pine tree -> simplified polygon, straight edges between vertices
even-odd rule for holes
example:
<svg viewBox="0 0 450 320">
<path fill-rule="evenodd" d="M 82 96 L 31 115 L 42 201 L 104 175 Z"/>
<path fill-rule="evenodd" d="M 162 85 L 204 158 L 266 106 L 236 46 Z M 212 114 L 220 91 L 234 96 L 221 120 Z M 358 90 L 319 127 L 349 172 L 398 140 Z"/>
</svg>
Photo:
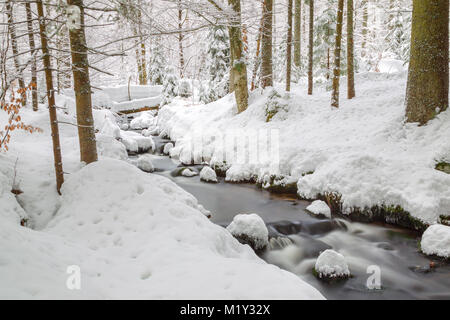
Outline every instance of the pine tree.
<svg viewBox="0 0 450 320">
<path fill-rule="evenodd" d="M 314 57 L 314 64 L 316 67 L 314 75 L 318 78 L 325 78 L 329 80 L 331 76 L 331 51 L 334 46 L 335 41 L 336 23 L 337 18 L 336 11 L 334 7 L 334 0 L 327 0 L 324 10 L 319 13 L 315 22 Z"/>
<path fill-rule="evenodd" d="M 160 105 L 163 106 L 172 102 L 173 98 L 177 96 L 178 94 L 178 86 L 179 80 L 174 67 L 169 65 L 165 68 L 165 72 L 163 80 L 162 100 Z"/>
<path fill-rule="evenodd" d="M 152 43 L 151 49 L 151 53 L 149 73 L 149 77 L 151 85 L 162 85 L 165 72 L 164 72 L 167 62 L 161 47 L 159 38 Z"/>
</svg>

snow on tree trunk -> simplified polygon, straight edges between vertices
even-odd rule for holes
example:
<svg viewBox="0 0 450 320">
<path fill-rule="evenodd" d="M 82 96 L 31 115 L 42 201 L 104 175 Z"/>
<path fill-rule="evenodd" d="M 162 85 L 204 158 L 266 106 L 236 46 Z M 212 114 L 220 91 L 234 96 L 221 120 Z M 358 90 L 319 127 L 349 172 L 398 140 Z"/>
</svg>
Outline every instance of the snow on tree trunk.
<svg viewBox="0 0 450 320">
<path fill-rule="evenodd" d="M 287 44 L 286 65 L 286 91 L 288 92 L 290 91 L 291 83 L 292 60 L 292 18 L 293 4 L 292 0 L 288 0 L 288 9 L 287 11 L 288 15 L 287 19 L 288 23 L 287 34 Z"/>
<path fill-rule="evenodd" d="M 308 94 L 311 95 L 313 94 L 313 66 L 314 34 L 314 0 L 310 0 L 309 5 L 309 48 L 308 61 L 309 59 L 308 68 Z"/>
<path fill-rule="evenodd" d="M 246 110 L 248 106 L 247 68 L 245 58 L 243 54 L 243 47 L 241 27 L 241 7 L 240 0 L 229 0 L 229 4 L 235 13 L 235 16 L 229 28 L 230 45 L 232 60 L 231 79 L 235 95 L 237 105 L 238 113 L 240 113 Z"/>
<path fill-rule="evenodd" d="M 406 116 L 408 122 L 418 122 L 421 124 L 425 124 L 439 113 L 447 109 L 449 102 L 448 98 L 449 90 L 449 0 L 413 0 L 413 7 L 412 29 L 411 40 L 411 49 L 406 100 Z"/>
<path fill-rule="evenodd" d="M 41 48 L 43 55 L 42 59 L 44 67 L 46 81 L 48 105 L 49 109 L 50 123 L 52 138 L 55 171 L 56 177 L 56 185 L 58 193 L 59 193 L 64 180 L 62 161 L 60 141 L 59 136 L 59 129 L 57 119 L 56 107 L 54 93 L 52 72 L 46 30 L 46 22 L 44 19 L 44 13 L 42 0 L 38 0 L 36 1 L 39 20 L 39 26 L 41 42 Z"/>
<path fill-rule="evenodd" d="M 89 66 L 85 34 L 84 11 L 83 0 L 68 0 L 68 21 L 69 25 L 73 75 L 74 83 L 74 88 L 76 100 L 77 119 L 80 150 L 80 160 L 88 164 L 97 161 L 97 152 L 96 141 L 92 111 L 91 86 L 90 87 Z"/>
<path fill-rule="evenodd" d="M 354 41 L 353 22 L 354 24 L 353 17 L 354 9 L 353 0 L 347 0 L 347 73 L 348 71 L 347 84 L 348 89 L 347 91 L 348 99 L 351 99 L 355 97 L 354 69 Z"/>
<path fill-rule="evenodd" d="M 273 14 L 272 16 L 273 8 L 273 0 L 264 0 L 263 7 L 263 14 L 262 41 L 262 48 L 261 57 L 262 61 L 261 68 L 261 78 L 262 88 L 269 87 L 273 86 L 273 61 L 272 56 L 273 52 L 272 47 L 272 32 Z"/>
<path fill-rule="evenodd" d="M 295 0 L 295 10 L 294 17 L 295 15 L 294 30 L 294 63 L 296 67 L 300 67 L 301 63 L 301 0 Z"/>
<path fill-rule="evenodd" d="M 339 88 L 340 76 L 341 54 L 342 32 L 343 16 L 344 4 L 344 0 L 339 0 L 338 3 L 337 24 L 336 29 L 335 54 L 335 57 L 333 74 L 332 95 L 331 106 L 339 109 Z"/>
</svg>

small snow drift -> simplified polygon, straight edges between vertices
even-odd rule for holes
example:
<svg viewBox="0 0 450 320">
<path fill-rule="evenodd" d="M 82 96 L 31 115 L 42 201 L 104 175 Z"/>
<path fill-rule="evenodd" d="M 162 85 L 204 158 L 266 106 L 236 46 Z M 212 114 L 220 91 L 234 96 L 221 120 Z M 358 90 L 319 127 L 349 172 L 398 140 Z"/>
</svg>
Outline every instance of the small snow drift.
<svg viewBox="0 0 450 320">
<path fill-rule="evenodd" d="M 327 280 L 344 279 L 348 278 L 350 275 L 349 267 L 345 260 L 344 256 L 334 250 L 328 249 L 323 252 L 319 257 L 316 262 L 315 267 L 315 271 L 319 279 Z"/>
<path fill-rule="evenodd" d="M 217 183 L 218 181 L 216 173 L 213 169 L 207 166 L 203 168 L 200 173 L 200 179 L 205 182 L 210 182 Z"/>
<path fill-rule="evenodd" d="M 306 208 L 307 211 L 315 215 L 322 216 L 324 216 L 328 218 L 331 218 L 331 210 L 325 201 L 318 200 L 316 201 L 315 201 L 310 205 Z"/>
<path fill-rule="evenodd" d="M 152 163 L 152 158 L 150 154 L 144 154 L 139 157 L 137 161 L 137 167 L 143 171 L 146 172 L 150 173 L 154 171 L 154 167 Z"/>
<path fill-rule="evenodd" d="M 421 248 L 423 253 L 427 255 L 434 255 L 443 258 L 450 259 L 450 227 L 443 225 L 437 224 L 429 227 L 424 233 L 422 237 L 421 244 Z"/>
<path fill-rule="evenodd" d="M 247 244 L 255 250 L 261 250 L 268 246 L 268 230 L 264 222 L 260 216 L 256 214 L 242 214 L 235 216 L 231 224 L 226 228 L 240 243 Z"/>
</svg>

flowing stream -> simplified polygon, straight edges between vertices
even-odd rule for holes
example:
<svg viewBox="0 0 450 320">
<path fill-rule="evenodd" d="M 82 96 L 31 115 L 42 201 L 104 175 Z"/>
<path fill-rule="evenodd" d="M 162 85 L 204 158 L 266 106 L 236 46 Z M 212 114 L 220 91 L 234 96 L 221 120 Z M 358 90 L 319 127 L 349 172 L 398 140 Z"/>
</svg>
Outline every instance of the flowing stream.
<svg viewBox="0 0 450 320">
<path fill-rule="evenodd" d="M 450 299 L 450 264 L 424 256 L 419 251 L 419 234 L 389 225 L 355 223 L 342 219 L 322 220 L 308 214 L 305 210 L 309 202 L 298 200 L 294 195 L 275 195 L 250 184 L 230 184 L 221 179 L 217 185 L 201 182 L 199 176 L 190 178 L 173 175 L 173 171 L 180 166 L 178 162 L 156 152 L 153 156 L 153 163 L 156 173 L 169 178 L 198 199 L 199 203 L 212 213 L 211 221 L 223 226 L 229 225 L 235 215 L 242 213 L 256 213 L 262 217 L 268 226 L 270 237 L 270 247 L 265 251 L 260 253 L 260 257 L 269 263 L 276 265 L 295 274 L 315 287 L 328 299 Z M 345 256 L 352 274 L 350 279 L 332 284 L 325 283 L 317 279 L 311 271 L 320 252 L 331 247 Z M 371 266 L 379 267 L 382 286 L 380 290 L 369 290 L 366 285 L 368 279 L 373 273 L 367 273 Z M 168 140 L 154 137 L 159 152 Z M 200 170 L 202 166 L 193 166 L 193 169 Z"/>
</svg>

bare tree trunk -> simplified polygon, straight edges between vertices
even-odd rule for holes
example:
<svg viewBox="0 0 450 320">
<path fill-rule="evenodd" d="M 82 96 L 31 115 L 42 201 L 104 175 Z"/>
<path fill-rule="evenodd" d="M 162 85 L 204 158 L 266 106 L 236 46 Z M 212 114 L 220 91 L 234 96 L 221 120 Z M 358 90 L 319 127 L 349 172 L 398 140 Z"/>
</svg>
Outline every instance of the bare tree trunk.
<svg viewBox="0 0 450 320">
<path fill-rule="evenodd" d="M 353 4 L 353 0 L 347 0 L 347 59 L 347 63 L 348 77 L 347 77 L 348 99 L 353 99 L 355 96 L 354 69 L 354 46 L 353 15 L 354 11 Z"/>
<path fill-rule="evenodd" d="M 255 56 L 254 67 L 252 72 L 251 91 L 255 90 L 256 86 L 256 79 L 258 71 L 258 66 L 260 66 L 261 45 L 262 34 L 263 32 L 264 12 L 264 2 L 263 5 L 263 15 L 262 15 L 260 27 L 258 31 L 257 43 Z"/>
<path fill-rule="evenodd" d="M 33 19 L 32 13 L 31 6 L 30 2 L 25 2 L 26 15 L 27 19 L 27 28 L 29 40 L 30 52 L 32 56 L 35 53 L 36 49 L 32 19 Z M 38 111 L 38 101 L 37 78 L 37 69 L 36 58 L 35 56 L 31 62 L 31 77 L 32 89 L 31 87 L 32 95 L 32 106 L 34 111 Z"/>
<path fill-rule="evenodd" d="M 238 112 L 240 113 L 246 110 L 248 106 L 248 95 L 247 72 L 246 62 L 244 61 L 242 37 L 241 26 L 241 9 L 240 0 L 228 0 L 229 4 L 235 13 L 236 15 L 232 20 L 229 28 L 230 40 L 230 47 L 233 62 L 232 67 L 232 76 Z"/>
<path fill-rule="evenodd" d="M 80 23 L 74 25 L 69 28 L 71 49 L 73 77 L 74 81 L 74 88 L 76 99 L 78 132 L 80 148 L 80 160 L 88 164 L 98 160 L 97 153 L 96 141 L 92 111 L 92 107 L 91 90 L 89 72 L 89 66 L 85 33 L 83 0 L 68 0 L 67 4 L 78 8 L 80 15 Z"/>
<path fill-rule="evenodd" d="M 342 34 L 343 22 L 344 0 L 338 0 L 337 24 L 336 28 L 335 55 L 335 60 L 333 74 L 332 95 L 331 106 L 339 109 L 339 88 L 340 74 L 341 68 L 340 70 L 341 58 L 341 50 Z"/>
<path fill-rule="evenodd" d="M 301 63 L 301 0 L 295 0 L 295 12 L 294 33 L 294 63 L 296 67 L 300 67 Z"/>
<path fill-rule="evenodd" d="M 64 178 L 60 143 L 59 134 L 59 130 L 56 109 L 54 94 L 52 71 L 51 70 L 51 63 L 46 35 L 46 23 L 44 17 L 44 13 L 42 0 L 36 0 L 39 22 L 39 26 L 43 58 L 42 56 L 46 80 L 47 94 L 49 110 L 50 122 L 52 137 L 53 150 L 57 192 L 60 194 L 61 187 L 64 182 Z"/>
<path fill-rule="evenodd" d="M 309 7 L 310 5 L 309 16 L 309 52 L 308 57 L 309 61 L 308 66 L 308 94 L 311 95 L 313 94 L 313 52 L 314 38 L 313 40 L 314 34 L 314 0 L 310 0 Z"/>
<path fill-rule="evenodd" d="M 6 0 L 6 12 L 8 20 L 8 30 L 10 37 L 14 63 L 20 88 L 25 89 L 26 88 L 23 75 L 20 64 L 19 57 L 19 53 L 14 19 L 13 14 L 13 8 L 11 0 Z M 25 106 L 27 101 L 26 94 L 22 94 L 22 105 Z"/>
<path fill-rule="evenodd" d="M 184 37 L 181 31 L 182 31 L 183 25 L 183 12 L 180 5 L 181 5 L 181 1 L 179 1 L 178 14 L 178 26 L 179 32 L 178 36 L 179 52 L 179 58 L 180 74 L 180 78 L 183 78 L 184 76 L 185 61 L 184 60 L 183 39 Z"/>
<path fill-rule="evenodd" d="M 288 0 L 288 17 L 287 22 L 288 20 L 287 40 L 287 44 L 286 65 L 286 91 L 289 92 L 291 87 L 291 82 L 292 60 L 292 26 L 293 4 L 293 0 Z"/>
<path fill-rule="evenodd" d="M 368 19 L 369 15 L 368 8 L 368 0 L 362 0 L 361 3 L 361 5 L 363 9 L 363 13 L 362 32 L 362 41 L 361 48 L 362 46 L 362 51 L 361 53 L 363 57 L 366 55 L 367 40 L 368 30 Z"/>
<path fill-rule="evenodd" d="M 273 86 L 273 60 L 272 33 L 273 28 L 272 24 L 272 20 L 273 4 L 272 0 L 264 0 L 263 7 L 263 11 L 262 46 L 262 53 L 261 76 L 262 88 L 269 87 Z"/>
<path fill-rule="evenodd" d="M 439 113 L 446 110 L 449 104 L 448 96 L 449 92 L 449 4 L 448 0 L 413 0 L 413 7 L 410 60 L 406 98 L 406 116 L 408 122 L 418 122 L 422 125 L 425 124 Z"/>
</svg>

